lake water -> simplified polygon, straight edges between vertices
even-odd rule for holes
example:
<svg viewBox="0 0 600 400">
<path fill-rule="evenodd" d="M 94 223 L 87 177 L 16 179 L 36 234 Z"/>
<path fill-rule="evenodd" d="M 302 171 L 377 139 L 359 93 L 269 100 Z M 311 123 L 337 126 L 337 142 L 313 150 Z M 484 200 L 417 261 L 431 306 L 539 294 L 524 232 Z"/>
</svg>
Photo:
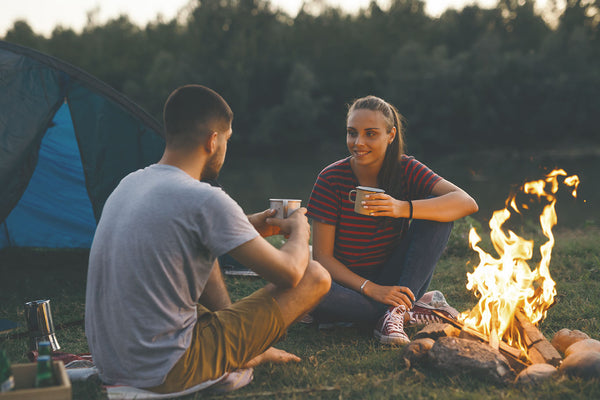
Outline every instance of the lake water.
<svg viewBox="0 0 600 400">
<path fill-rule="evenodd" d="M 559 191 L 557 205 L 558 227 L 580 227 L 586 224 L 600 224 L 600 150 L 585 149 L 577 151 L 548 151 L 526 154 L 508 151 L 485 152 L 456 155 L 440 158 L 415 157 L 446 179 L 466 190 L 479 203 L 480 211 L 473 216 L 486 226 L 494 210 L 503 208 L 505 200 L 512 189 L 517 187 L 526 181 L 540 179 L 548 172 L 557 167 L 565 170 L 568 175 L 578 175 L 581 181 L 577 200 L 571 197 L 566 187 Z M 306 204 L 316 177 L 320 170 L 332 162 L 345 156 L 342 152 L 331 156 L 312 154 L 301 157 L 291 155 L 283 161 L 260 156 L 252 158 L 227 158 L 219 180 L 227 192 L 249 213 L 260 211 L 268 208 L 268 198 L 299 198 Z"/>
</svg>

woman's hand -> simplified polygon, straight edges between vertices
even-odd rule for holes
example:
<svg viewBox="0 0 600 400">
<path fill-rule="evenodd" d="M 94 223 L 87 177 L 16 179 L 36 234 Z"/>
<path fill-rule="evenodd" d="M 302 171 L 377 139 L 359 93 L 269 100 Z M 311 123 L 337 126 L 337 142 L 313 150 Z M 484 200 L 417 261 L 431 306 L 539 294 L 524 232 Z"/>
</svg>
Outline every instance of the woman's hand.
<svg viewBox="0 0 600 400">
<path fill-rule="evenodd" d="M 416 298 L 410 288 L 401 286 L 385 286 L 379 285 L 369 280 L 363 289 L 363 293 L 367 296 L 381 303 L 393 306 L 397 306 L 402 304 L 406 306 L 408 310 L 410 310 Z"/>
<path fill-rule="evenodd" d="M 365 195 L 365 199 L 362 203 L 363 207 L 369 211 L 370 215 L 378 217 L 408 218 L 410 213 L 410 207 L 408 202 L 395 199 L 389 195 L 384 193 L 377 193 L 373 194 Z"/>
</svg>

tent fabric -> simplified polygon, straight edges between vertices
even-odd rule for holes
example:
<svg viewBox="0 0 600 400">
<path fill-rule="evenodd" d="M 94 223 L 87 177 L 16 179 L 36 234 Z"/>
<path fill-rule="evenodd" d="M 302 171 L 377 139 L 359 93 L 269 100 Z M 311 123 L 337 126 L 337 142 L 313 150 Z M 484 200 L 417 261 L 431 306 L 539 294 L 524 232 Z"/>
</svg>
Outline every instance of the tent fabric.
<svg viewBox="0 0 600 400">
<path fill-rule="evenodd" d="M 161 125 L 133 102 L 112 88 L 72 65 L 30 49 L 0 41 L 0 247 L 20 247 L 87 248 L 91 243 L 95 226 L 107 197 L 122 178 L 130 172 L 158 161 L 164 148 Z"/>
<path fill-rule="evenodd" d="M 65 102 L 55 115 L 51 125 L 43 137 L 38 155 L 38 162 L 25 192 L 5 221 L 5 232 L 10 231 L 10 237 L 0 231 L 0 246 L 21 247 L 28 247 L 34 240 L 36 247 L 55 248 L 59 247 L 78 248 L 86 248 L 90 247 L 96 224 L 90 200 L 86 190 L 84 174 L 68 106 Z"/>
</svg>

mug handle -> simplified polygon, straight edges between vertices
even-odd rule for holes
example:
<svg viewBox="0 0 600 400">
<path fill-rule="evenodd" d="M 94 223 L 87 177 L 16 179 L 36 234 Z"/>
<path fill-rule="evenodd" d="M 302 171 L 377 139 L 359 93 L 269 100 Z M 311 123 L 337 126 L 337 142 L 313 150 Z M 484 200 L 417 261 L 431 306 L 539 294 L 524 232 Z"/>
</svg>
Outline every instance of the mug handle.
<svg viewBox="0 0 600 400">
<path fill-rule="evenodd" d="M 353 191 L 356 194 L 357 191 L 354 189 L 353 189 L 349 191 L 348 196 L 348 200 L 353 203 L 356 201 L 351 199 Z"/>
</svg>

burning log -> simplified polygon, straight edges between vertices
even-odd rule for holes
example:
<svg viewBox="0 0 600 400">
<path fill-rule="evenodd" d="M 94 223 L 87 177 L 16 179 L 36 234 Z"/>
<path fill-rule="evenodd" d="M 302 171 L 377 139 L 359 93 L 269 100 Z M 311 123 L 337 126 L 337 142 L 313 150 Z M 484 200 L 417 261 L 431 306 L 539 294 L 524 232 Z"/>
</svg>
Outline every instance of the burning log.
<svg viewBox="0 0 600 400">
<path fill-rule="evenodd" d="M 562 358 L 556 349 L 552 345 L 535 326 L 529 320 L 519 309 L 515 313 L 515 318 L 519 325 L 528 350 L 528 356 L 532 363 L 536 364 L 541 363 L 547 363 L 555 366 L 559 366 L 562 360 Z"/>
<path fill-rule="evenodd" d="M 520 359 L 521 355 L 521 351 L 500 340 L 498 348 L 501 354 L 507 358 L 512 368 L 518 372 L 526 368 L 528 365 Z M 452 319 L 441 313 L 434 310 L 432 310 L 433 313 L 447 323 L 462 331 L 462 336 L 466 336 L 479 341 L 489 344 L 489 340 L 487 336 L 475 330 L 465 326 L 459 321 Z"/>
<path fill-rule="evenodd" d="M 520 310 L 515 313 L 515 319 L 521 331 L 526 344 L 528 353 L 527 355 L 531 362 L 535 364 L 540 363 L 546 363 L 558 367 L 563 359 L 558 352 L 543 335 L 535 325 L 534 326 Z M 461 322 L 452 319 L 443 314 L 433 310 L 433 313 L 449 324 L 462 331 L 462 337 L 467 336 L 489 344 L 490 342 L 487 336 L 462 324 Z M 498 343 L 498 350 L 510 361 L 513 368 L 518 371 L 527 367 L 527 364 L 521 360 L 521 350 L 515 348 L 502 341 Z"/>
<path fill-rule="evenodd" d="M 507 357 L 502 354 L 488 345 L 479 341 L 469 339 L 452 337 L 441 337 L 435 343 L 428 353 L 428 357 L 433 367 L 451 375 L 465 373 L 471 376 L 476 376 L 500 384 L 506 384 L 512 382 L 515 377 L 515 372 L 510 363 Z"/>
<path fill-rule="evenodd" d="M 427 325 L 420 330 L 414 337 L 414 339 L 426 338 L 430 338 L 435 340 L 441 337 L 458 337 L 460 333 L 460 329 L 453 325 L 446 323 L 433 323 Z"/>
</svg>

